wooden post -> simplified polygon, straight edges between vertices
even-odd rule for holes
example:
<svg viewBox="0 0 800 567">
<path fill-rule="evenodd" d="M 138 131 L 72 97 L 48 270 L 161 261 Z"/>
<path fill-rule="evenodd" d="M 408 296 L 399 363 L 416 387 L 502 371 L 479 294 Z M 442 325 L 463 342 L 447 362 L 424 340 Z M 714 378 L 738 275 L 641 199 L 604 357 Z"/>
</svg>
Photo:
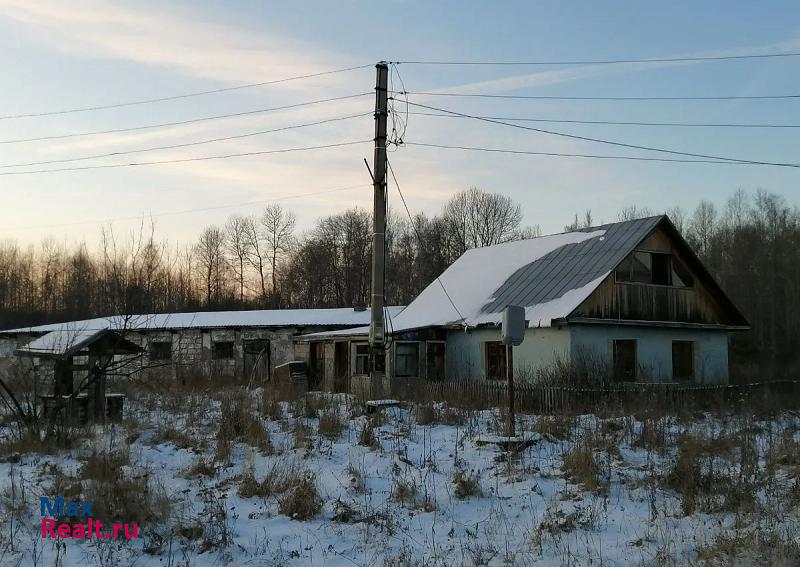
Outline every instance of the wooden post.
<svg viewBox="0 0 800 567">
<path fill-rule="evenodd" d="M 515 398 L 513 374 L 512 349 L 513 348 L 509 343 L 506 347 L 506 372 L 508 384 L 508 413 L 507 436 L 512 437 L 516 436 L 515 429 Z"/>
</svg>

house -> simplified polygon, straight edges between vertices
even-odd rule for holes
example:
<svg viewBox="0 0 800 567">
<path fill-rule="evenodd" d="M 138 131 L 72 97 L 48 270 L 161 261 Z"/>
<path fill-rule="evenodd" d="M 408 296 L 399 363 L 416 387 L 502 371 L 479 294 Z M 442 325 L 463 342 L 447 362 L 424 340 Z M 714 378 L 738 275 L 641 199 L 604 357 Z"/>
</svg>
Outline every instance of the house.
<svg viewBox="0 0 800 567">
<path fill-rule="evenodd" d="M 500 325 L 504 308 L 512 304 L 525 307 L 527 326 L 524 342 L 510 350 L 515 378 L 534 380 L 559 362 L 587 365 L 617 381 L 724 383 L 728 382 L 728 341 L 730 332 L 749 329 L 748 322 L 721 289 L 669 219 L 662 215 L 496 245 L 467 251 L 423 291 L 403 312 L 388 319 L 387 376 L 396 380 L 472 378 L 482 380 L 506 380 L 506 350 L 500 342 Z M 366 328 L 345 330 L 302 337 L 309 344 L 310 364 L 322 372 L 323 384 L 337 388 L 368 373 Z"/>
<path fill-rule="evenodd" d="M 165 372 L 174 376 L 182 368 L 198 369 L 218 375 L 242 377 L 246 379 L 270 377 L 275 367 L 295 359 L 293 338 L 298 334 L 362 326 L 370 322 L 368 309 L 338 308 L 334 309 L 297 309 L 157 314 L 108 317 L 0 331 L 0 357 L 26 356 L 33 359 L 40 358 L 35 351 L 23 348 L 32 341 L 53 342 L 48 337 L 62 341 L 69 336 L 73 342 L 102 329 L 114 330 L 144 349 L 145 354 L 136 363 L 152 371 Z M 396 316 L 401 311 L 401 307 L 389 307 L 386 312 Z"/>
</svg>

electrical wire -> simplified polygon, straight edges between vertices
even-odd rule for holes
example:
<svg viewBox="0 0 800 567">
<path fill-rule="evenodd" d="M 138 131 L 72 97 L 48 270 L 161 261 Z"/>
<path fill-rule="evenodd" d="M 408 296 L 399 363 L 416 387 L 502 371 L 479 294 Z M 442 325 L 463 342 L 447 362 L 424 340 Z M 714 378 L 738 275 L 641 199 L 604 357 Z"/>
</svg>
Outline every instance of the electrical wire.
<svg viewBox="0 0 800 567">
<path fill-rule="evenodd" d="M 586 120 L 564 119 L 552 119 L 530 118 L 495 116 L 478 116 L 483 119 L 525 122 L 605 125 L 645 126 L 662 127 L 690 127 L 713 128 L 785 128 L 789 129 L 800 128 L 800 124 L 742 123 L 696 123 L 674 122 L 650 122 L 628 121 Z M 459 117 L 440 113 L 410 111 L 408 114 L 414 115 L 453 118 Z"/>
<path fill-rule="evenodd" d="M 323 76 L 371 67 L 371 64 L 343 68 L 274 80 L 241 85 L 230 87 L 188 93 L 177 95 L 102 105 L 33 113 L 25 113 L 0 116 L 0 120 L 4 120 L 33 117 L 38 117 L 86 112 L 169 101 L 212 94 L 228 92 L 258 87 Z"/>
<path fill-rule="evenodd" d="M 138 131 L 158 128 L 179 126 L 207 121 L 217 120 L 285 110 L 361 97 L 375 94 L 371 92 L 364 92 L 355 94 L 315 100 L 299 103 L 281 106 L 227 114 L 215 115 L 186 120 L 123 128 L 76 133 L 7 140 L 0 140 L 0 144 L 8 144 L 52 140 L 108 134 Z"/>
<path fill-rule="evenodd" d="M 788 52 L 784 53 L 745 54 L 741 55 L 715 56 L 680 57 L 658 58 L 628 59 L 594 60 L 531 61 L 426 61 L 422 60 L 396 61 L 395 64 L 418 65 L 482 66 L 542 66 L 575 65 L 613 64 L 632 63 L 652 63 L 737 60 L 794 57 L 800 56 L 800 52 Z"/>
<path fill-rule="evenodd" d="M 162 160 L 146 162 L 138 162 L 115 164 L 97 165 L 51 169 L 24 171 L 0 172 L 0 176 L 22 175 L 89 170 L 168 164 L 213 160 L 252 156 L 295 152 L 348 146 L 366 143 L 372 143 L 373 139 L 368 139 L 313 146 L 298 147 L 259 151 L 197 157 L 177 159 Z"/>
<path fill-rule="evenodd" d="M 298 199 L 331 193 L 351 190 L 360 188 L 371 187 L 372 185 L 361 184 L 337 188 L 268 199 L 257 200 L 199 208 L 187 209 L 142 215 L 123 217 L 108 218 L 99 220 L 76 221 L 66 223 L 9 227 L 2 227 L 0 231 L 27 230 L 66 227 L 94 224 L 98 225 L 115 222 L 138 220 L 145 218 L 158 218 L 166 216 L 172 216 L 247 206 Z"/>
<path fill-rule="evenodd" d="M 409 105 L 447 113 L 457 116 L 518 129 L 567 138 L 628 148 L 704 159 L 726 161 L 755 165 L 799 168 L 800 164 L 794 163 L 772 162 L 742 159 L 680 151 L 648 146 L 632 144 L 571 134 L 505 122 L 492 119 L 482 118 L 472 115 L 416 103 L 408 101 Z"/>
<path fill-rule="evenodd" d="M 574 100 L 597 101 L 687 101 L 691 100 L 700 101 L 731 100 L 762 100 L 785 99 L 800 99 L 800 94 L 766 95 L 722 96 L 593 96 L 566 96 L 544 95 L 512 95 L 476 93 L 404 91 L 402 92 L 394 92 L 391 94 L 449 97 L 463 97 L 520 100 Z"/>
<path fill-rule="evenodd" d="M 520 155 L 527 155 L 557 157 L 570 157 L 600 159 L 615 160 L 624 160 L 654 162 L 679 163 L 716 164 L 727 165 L 751 165 L 743 162 L 696 159 L 664 158 L 632 156 L 606 155 L 574 153 L 552 152 L 518 150 L 499 148 L 480 147 L 474 146 L 452 145 L 405 141 L 404 146 L 414 146 L 445 149 L 452 149 L 498 153 Z"/>
<path fill-rule="evenodd" d="M 372 112 L 358 114 L 332 118 L 313 122 L 290 125 L 278 128 L 216 138 L 184 143 L 151 147 L 78 157 L 35 162 L 11 164 L 0 164 L 0 168 L 26 167 L 51 164 L 81 161 L 111 157 L 136 153 L 172 149 L 195 146 L 211 143 L 245 138 L 272 133 L 314 126 L 372 115 Z"/>
<path fill-rule="evenodd" d="M 395 184 L 404 207 L 413 229 L 421 246 L 426 245 L 420 234 L 403 194 L 390 161 L 387 158 L 386 162 Z M 462 321 L 466 326 L 466 319 L 456 305 L 447 290 L 439 275 L 436 279 L 441 287 L 448 300 Z"/>
</svg>

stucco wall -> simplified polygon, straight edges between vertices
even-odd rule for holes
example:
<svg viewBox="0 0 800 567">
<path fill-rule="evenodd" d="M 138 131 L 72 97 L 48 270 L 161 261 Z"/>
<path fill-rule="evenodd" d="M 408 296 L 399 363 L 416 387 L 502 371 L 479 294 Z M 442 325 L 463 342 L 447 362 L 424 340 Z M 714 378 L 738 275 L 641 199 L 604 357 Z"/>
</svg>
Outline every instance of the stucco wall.
<svg viewBox="0 0 800 567">
<path fill-rule="evenodd" d="M 672 341 L 679 340 L 695 342 L 695 382 L 710 384 L 728 383 L 728 336 L 726 332 L 717 330 L 666 328 L 650 328 L 633 326 L 591 325 L 572 325 L 570 329 L 573 356 L 576 352 L 590 353 L 611 366 L 613 358 L 612 341 L 616 339 L 637 339 L 637 363 L 644 368 L 644 379 L 666 382 L 672 380 Z"/>
<path fill-rule="evenodd" d="M 534 373 L 537 368 L 550 365 L 558 358 L 566 356 L 570 350 L 570 334 L 567 329 L 551 328 L 527 329 L 525 339 L 521 345 L 513 347 L 514 375 L 522 379 Z M 500 341 L 500 328 L 476 329 L 467 332 L 461 331 L 449 331 L 447 335 L 446 352 L 446 373 L 448 378 L 468 378 L 485 379 L 485 365 L 482 359 L 481 342 Z"/>
</svg>

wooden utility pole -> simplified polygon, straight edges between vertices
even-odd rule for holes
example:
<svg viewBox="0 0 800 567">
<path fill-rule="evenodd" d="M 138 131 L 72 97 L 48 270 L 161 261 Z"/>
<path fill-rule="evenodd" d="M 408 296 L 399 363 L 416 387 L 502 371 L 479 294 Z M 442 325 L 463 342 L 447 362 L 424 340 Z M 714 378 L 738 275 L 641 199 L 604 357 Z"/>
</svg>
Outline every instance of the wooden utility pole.
<svg viewBox="0 0 800 567">
<path fill-rule="evenodd" d="M 384 357 L 385 333 L 384 310 L 384 270 L 386 215 L 386 154 L 388 107 L 388 66 L 384 61 L 376 65 L 377 75 L 376 80 L 374 157 L 373 170 L 374 203 L 373 216 L 372 267 L 371 290 L 371 318 L 369 338 L 371 350 L 370 364 L 371 388 L 371 396 L 375 396 L 374 390 L 384 374 L 384 364 L 378 364 L 379 357 Z"/>
</svg>

